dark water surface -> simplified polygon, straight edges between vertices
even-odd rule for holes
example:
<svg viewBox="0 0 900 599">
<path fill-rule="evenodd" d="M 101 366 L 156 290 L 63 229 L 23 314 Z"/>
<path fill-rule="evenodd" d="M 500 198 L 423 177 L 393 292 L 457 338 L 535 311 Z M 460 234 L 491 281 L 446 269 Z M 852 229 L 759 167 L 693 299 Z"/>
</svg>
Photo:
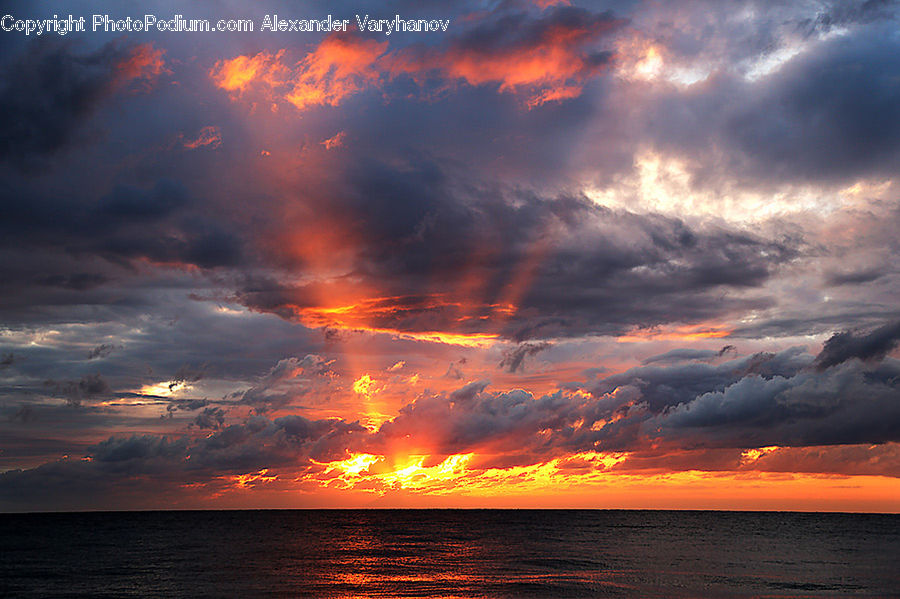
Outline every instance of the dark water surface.
<svg viewBox="0 0 900 599">
<path fill-rule="evenodd" d="M 900 515 L 642 511 L 518 510 L 316 510 L 294 511 L 152 512 L 0 515 L 0 597 L 395 597 L 900 597 Z"/>
</svg>

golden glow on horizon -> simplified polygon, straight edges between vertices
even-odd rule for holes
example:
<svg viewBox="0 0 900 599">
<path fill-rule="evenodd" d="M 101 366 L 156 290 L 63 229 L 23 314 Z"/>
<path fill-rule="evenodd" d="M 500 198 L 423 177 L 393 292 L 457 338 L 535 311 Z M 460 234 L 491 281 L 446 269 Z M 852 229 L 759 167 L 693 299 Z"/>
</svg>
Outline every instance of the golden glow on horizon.
<svg viewBox="0 0 900 599">
<path fill-rule="evenodd" d="M 452 506 L 642 508 L 683 509 L 811 509 L 900 511 L 900 479 L 882 476 L 731 470 L 631 471 L 619 469 L 628 459 L 628 453 L 584 452 L 526 466 L 478 467 L 480 456 L 472 453 L 450 455 L 435 462 L 434 456 L 414 455 L 391 460 L 381 455 L 358 453 L 344 460 L 326 462 L 324 471 L 301 479 L 306 493 L 337 492 L 330 497 L 346 506 L 371 505 L 364 497 L 375 497 L 392 507 L 412 507 L 418 505 Z M 252 473 L 245 484 L 256 484 L 258 473 Z M 759 448 L 761 454 L 778 450 Z"/>
<path fill-rule="evenodd" d="M 340 481 L 342 487 L 348 489 L 361 488 L 382 494 L 391 489 L 402 489 L 441 494 L 448 492 L 464 481 L 467 473 L 467 464 L 474 457 L 473 453 L 451 455 L 431 467 L 424 464 L 432 457 L 428 455 L 410 455 L 396 463 L 392 468 L 385 466 L 389 461 L 383 456 L 362 453 L 352 455 L 347 459 L 328 463 L 321 482 L 327 486 L 334 484 L 334 480 Z"/>
<path fill-rule="evenodd" d="M 454 454 L 444 457 L 415 454 L 396 458 L 368 453 L 354 453 L 347 459 L 315 464 L 321 468 L 295 479 L 291 484 L 265 470 L 229 477 L 232 490 L 253 490 L 258 494 L 279 489 L 289 497 L 301 489 L 305 497 L 329 497 L 327 505 L 354 506 L 370 505 L 373 498 L 385 506 L 410 507 L 425 505 L 443 506 L 645 508 L 678 509 L 802 509 L 900 511 L 900 478 L 878 476 L 756 471 L 749 462 L 731 470 L 624 470 L 630 453 L 584 452 L 524 466 L 490 467 L 490 460 L 479 465 L 485 457 L 474 453 Z M 761 448 L 744 453 L 751 456 L 775 453 L 779 449 Z"/>
</svg>

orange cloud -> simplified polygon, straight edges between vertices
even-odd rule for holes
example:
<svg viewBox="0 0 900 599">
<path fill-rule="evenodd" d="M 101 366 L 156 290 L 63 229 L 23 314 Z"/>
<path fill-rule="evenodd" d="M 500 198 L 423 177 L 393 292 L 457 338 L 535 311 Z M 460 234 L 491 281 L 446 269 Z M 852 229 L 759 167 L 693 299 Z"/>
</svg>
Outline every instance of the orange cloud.
<svg viewBox="0 0 900 599">
<path fill-rule="evenodd" d="M 617 337 L 616 341 L 624 343 L 633 343 L 657 340 L 667 340 L 690 341 L 695 340 L 724 338 L 731 335 L 731 331 L 718 326 L 702 325 L 689 326 L 683 325 L 681 326 L 670 326 L 647 328 L 638 328 L 624 335 Z"/>
<path fill-rule="evenodd" d="M 355 35 L 333 33 L 327 37 L 311 52 L 291 67 L 283 63 L 284 49 L 273 55 L 266 52 L 217 62 L 209 74 L 218 86 L 226 91 L 241 92 L 259 82 L 281 99 L 301 110 L 320 105 L 336 106 L 352 95 L 400 76 L 411 76 L 420 83 L 433 78 L 444 79 L 447 86 L 461 81 L 473 86 L 492 84 L 500 86 L 498 91 L 524 95 L 527 108 L 574 98 L 580 95 L 586 82 L 604 70 L 613 55 L 597 49 L 597 43 L 621 23 L 606 16 L 573 9 L 565 14 L 557 10 L 547 11 L 538 19 L 516 16 L 520 21 L 508 23 L 488 23 L 470 35 L 458 37 L 442 47 L 416 45 L 390 51 L 387 41 L 380 42 Z"/>
<path fill-rule="evenodd" d="M 532 96 L 527 102 L 528 108 L 533 108 L 549 102 L 560 102 L 569 99 L 577 98 L 582 92 L 582 87 L 576 85 L 568 86 L 563 86 L 544 90 Z"/>
<path fill-rule="evenodd" d="M 419 74 L 437 71 L 447 78 L 462 80 L 474 86 L 491 83 L 499 84 L 499 91 L 517 92 L 521 90 L 528 92 L 529 104 L 535 105 L 548 101 L 575 97 L 581 93 L 583 82 L 603 68 L 601 64 L 591 64 L 584 54 L 572 47 L 571 43 L 589 35 L 588 33 L 558 28 L 528 47 L 488 52 L 477 48 L 460 47 L 444 52 L 429 52 L 423 55 L 406 52 L 397 56 L 391 65 L 394 73 L 404 72 L 412 74 Z"/>
<path fill-rule="evenodd" d="M 333 35 L 323 40 L 314 51 L 308 54 L 293 66 L 284 64 L 285 49 L 275 53 L 261 52 L 253 56 L 241 56 L 217 62 L 210 71 L 210 76 L 219 88 L 241 95 L 256 86 L 268 96 L 288 102 L 301 110 L 317 105 L 338 105 L 347 97 L 360 91 L 377 80 L 381 74 L 375 63 L 387 47 L 387 42 L 378 42 L 357 37 Z"/>
<path fill-rule="evenodd" d="M 117 81 L 122 84 L 133 82 L 140 82 L 143 87 L 148 88 L 152 86 L 160 76 L 172 73 L 166 66 L 163 58 L 164 50 L 157 48 L 152 44 L 139 44 L 131 48 L 126 58 L 116 65 Z"/>
<path fill-rule="evenodd" d="M 321 142 L 324 147 L 328 150 L 339 147 L 343 146 L 343 140 L 345 139 L 346 135 L 344 131 L 339 131 L 336 135 Z"/>
<path fill-rule="evenodd" d="M 323 285 L 302 290 L 316 297 L 332 297 L 325 305 L 311 305 L 283 304 L 281 308 L 293 312 L 294 317 L 309 327 L 353 331 L 363 331 L 375 334 L 387 334 L 413 340 L 471 347 L 485 347 L 500 339 L 499 333 L 483 332 L 470 329 L 484 329 L 486 319 L 476 315 L 495 315 L 499 318 L 511 316 L 515 311 L 515 305 L 482 304 L 471 300 L 458 300 L 439 294 L 388 297 L 370 296 L 365 290 L 348 287 L 338 290 L 332 285 Z M 336 302 L 326 289 L 335 289 L 337 293 L 345 294 L 345 302 Z M 461 330 L 435 330 L 433 326 L 442 325 L 450 326 L 456 324 Z"/>
<path fill-rule="evenodd" d="M 218 87 L 227 91 L 241 93 L 245 91 L 250 85 L 256 82 L 262 82 L 270 86 L 282 85 L 285 69 L 279 62 L 285 51 L 282 50 L 275 54 L 261 52 L 252 57 L 240 55 L 232 59 L 218 61 L 210 71 L 209 74 Z"/>
<path fill-rule="evenodd" d="M 192 140 L 185 140 L 183 143 L 184 147 L 188 149 L 196 149 L 202 147 L 209 147 L 214 149 L 220 146 L 222 142 L 222 139 L 218 128 L 214 126 L 207 126 L 202 129 L 196 139 Z"/>
<path fill-rule="evenodd" d="M 300 110 L 313 105 L 327 105 L 336 106 L 346 97 L 360 91 L 378 79 L 380 75 L 375 62 L 387 48 L 387 42 L 380 42 L 354 37 L 332 35 L 323 40 L 315 50 L 300 61 L 293 77 L 291 89 L 284 98 Z"/>
<path fill-rule="evenodd" d="M 530 108 L 549 102 L 560 101 L 579 96 L 587 80 L 605 69 L 612 54 L 600 51 L 594 47 L 599 40 L 619 25 L 618 21 L 585 13 L 573 13 L 562 16 L 559 12 L 534 22 L 512 23 L 503 26 L 522 28 L 522 35 L 507 42 L 495 42 L 492 38 L 510 37 L 501 30 L 480 32 L 482 37 L 474 36 L 459 39 L 446 49 L 416 46 L 399 51 L 392 57 L 389 67 L 393 76 L 402 73 L 410 74 L 417 78 L 437 74 L 449 80 L 460 80 L 474 86 L 486 84 L 499 84 L 499 91 L 526 95 L 526 105 Z"/>
</svg>

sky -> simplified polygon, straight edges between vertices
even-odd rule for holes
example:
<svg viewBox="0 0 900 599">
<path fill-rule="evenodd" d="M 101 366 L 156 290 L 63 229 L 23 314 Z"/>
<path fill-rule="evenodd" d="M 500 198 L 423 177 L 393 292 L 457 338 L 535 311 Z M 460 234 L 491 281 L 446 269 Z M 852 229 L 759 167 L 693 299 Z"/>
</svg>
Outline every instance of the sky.
<svg viewBox="0 0 900 599">
<path fill-rule="evenodd" d="M 0 31 L 0 449 L 0 511 L 210 508 L 403 507 L 541 507 L 900 511 L 900 6 L 883 0 L 461 1 L 209 2 L 189 10 L 181 3 L 145 0 L 130 11 L 103 2 L 6 2 L 10 31 Z M 93 14 L 123 18 L 249 19 L 253 32 L 90 31 Z M 262 31 L 264 18 L 323 19 L 348 19 L 347 32 Z M 13 22 L 54 17 L 86 16 L 88 32 L 25 34 Z M 359 31 L 356 18 L 450 21 L 439 31 Z"/>
</svg>

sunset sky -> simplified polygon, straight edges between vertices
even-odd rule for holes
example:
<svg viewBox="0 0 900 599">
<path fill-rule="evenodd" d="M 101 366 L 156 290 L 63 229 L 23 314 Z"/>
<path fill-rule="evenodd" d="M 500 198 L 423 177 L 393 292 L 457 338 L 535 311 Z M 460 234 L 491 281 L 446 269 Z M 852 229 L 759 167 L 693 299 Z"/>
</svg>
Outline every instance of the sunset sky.
<svg viewBox="0 0 900 599">
<path fill-rule="evenodd" d="M 886 1 L 582 1 L 526 0 L 272 2 L 140 2 L 140 10 L 84 0 L 69 2 L 6 2 L 2 11 L 17 20 L 90 15 L 254 20 L 254 32 L 0 33 L 0 510 L 307 507 L 574 507 L 900 511 L 900 6 Z M 445 32 L 358 31 L 355 18 L 451 20 Z M 349 19 L 348 32 L 259 31 L 265 16 L 287 19 Z"/>
</svg>

